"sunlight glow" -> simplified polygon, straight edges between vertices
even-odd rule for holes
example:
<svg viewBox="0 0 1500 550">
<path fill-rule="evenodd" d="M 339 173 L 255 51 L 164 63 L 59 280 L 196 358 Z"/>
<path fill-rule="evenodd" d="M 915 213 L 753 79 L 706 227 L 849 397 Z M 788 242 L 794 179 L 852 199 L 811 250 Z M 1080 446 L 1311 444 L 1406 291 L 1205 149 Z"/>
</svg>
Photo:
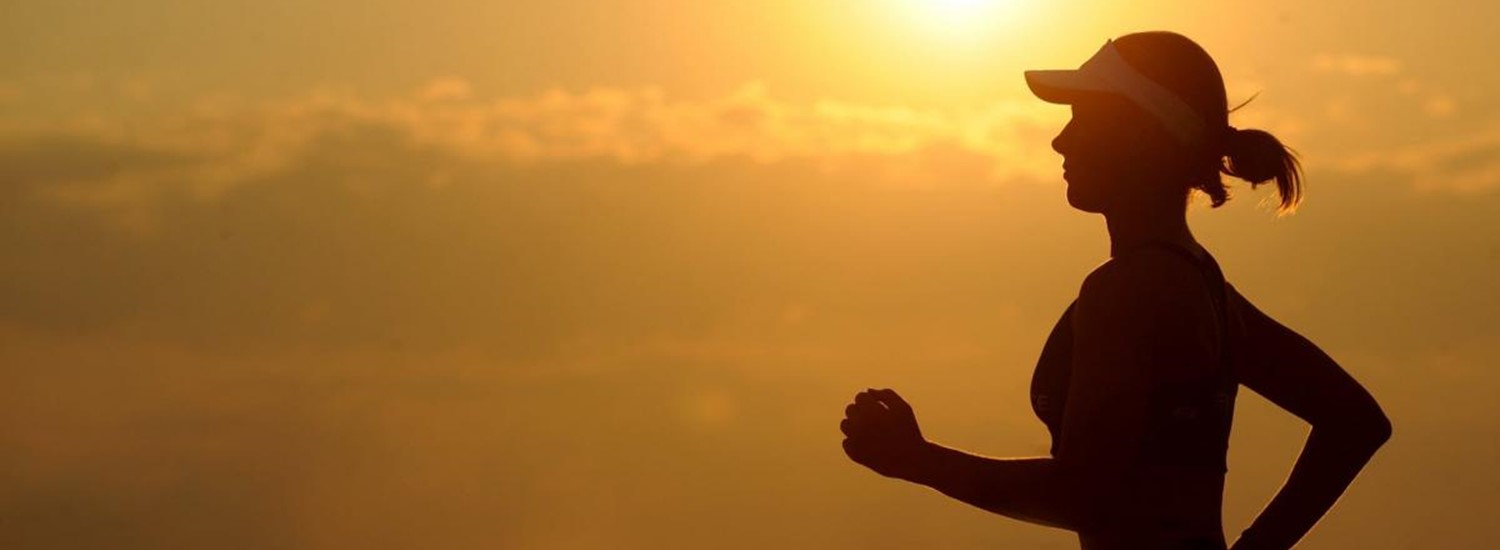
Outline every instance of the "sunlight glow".
<svg viewBox="0 0 1500 550">
<path fill-rule="evenodd" d="M 907 14 L 913 21 L 926 28 L 929 34 L 942 39 L 963 42 L 970 42 L 983 38 L 987 34 L 1008 26 L 1023 15 L 1030 0 L 903 0 Z"/>
</svg>

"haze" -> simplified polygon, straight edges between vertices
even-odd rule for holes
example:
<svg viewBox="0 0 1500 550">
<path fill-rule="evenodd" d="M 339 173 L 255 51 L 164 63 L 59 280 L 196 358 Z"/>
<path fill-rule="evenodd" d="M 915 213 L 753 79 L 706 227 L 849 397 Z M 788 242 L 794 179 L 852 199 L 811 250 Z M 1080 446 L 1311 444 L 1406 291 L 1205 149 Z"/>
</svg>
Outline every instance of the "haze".
<svg viewBox="0 0 1500 550">
<path fill-rule="evenodd" d="M 1231 122 L 1274 132 L 1303 154 L 1308 200 L 1294 216 L 1274 216 L 1271 190 L 1236 183 L 1223 209 L 1196 200 L 1189 218 L 1234 285 L 1269 313 L 1316 341 L 1370 389 L 1396 424 L 1395 436 L 1299 549 L 1483 548 L 1500 489 L 1500 374 L 1496 370 L 1500 252 L 1500 74 L 1491 65 L 1496 4 L 1448 1 L 1215 2 L 1010 2 L 950 33 L 905 2 L 550 2 L 14 1 L 0 9 L 0 461 L 0 548 L 575 549 L 688 548 L 1074 548 L 1074 535 L 988 515 L 921 488 L 879 478 L 843 457 L 836 424 L 854 391 L 893 386 L 913 404 L 929 438 L 1000 457 L 1046 454 L 1046 431 L 1028 407 L 1026 387 L 1046 332 L 1108 249 L 1102 219 L 1067 207 L 1052 140 L 1068 111 L 1030 98 L 1021 70 L 1077 66 L 1108 38 L 1137 30 L 1172 29 L 1202 42 L 1224 69 L 1233 105 L 1256 96 Z M 1241 391 L 1229 463 L 1224 530 L 1233 539 L 1282 483 L 1307 433 L 1306 424 Z"/>
</svg>

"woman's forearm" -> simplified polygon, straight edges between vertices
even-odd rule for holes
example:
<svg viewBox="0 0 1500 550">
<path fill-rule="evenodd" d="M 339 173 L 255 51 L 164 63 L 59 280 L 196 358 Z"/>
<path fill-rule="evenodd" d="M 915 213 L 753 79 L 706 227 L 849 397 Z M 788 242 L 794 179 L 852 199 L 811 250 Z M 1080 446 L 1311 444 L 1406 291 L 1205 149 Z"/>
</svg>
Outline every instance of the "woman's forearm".
<svg viewBox="0 0 1500 550">
<path fill-rule="evenodd" d="M 1054 459 L 1050 457 L 998 458 L 980 456 L 929 442 L 910 481 L 931 487 L 952 498 L 991 512 L 1026 522 L 1064 529 L 1074 529 L 1074 522 L 1070 516 L 1066 485 Z"/>
<path fill-rule="evenodd" d="M 1336 430 L 1314 428 L 1284 485 L 1233 546 L 1233 550 L 1285 550 L 1291 548 L 1325 515 L 1389 435 L 1351 436 Z"/>
</svg>

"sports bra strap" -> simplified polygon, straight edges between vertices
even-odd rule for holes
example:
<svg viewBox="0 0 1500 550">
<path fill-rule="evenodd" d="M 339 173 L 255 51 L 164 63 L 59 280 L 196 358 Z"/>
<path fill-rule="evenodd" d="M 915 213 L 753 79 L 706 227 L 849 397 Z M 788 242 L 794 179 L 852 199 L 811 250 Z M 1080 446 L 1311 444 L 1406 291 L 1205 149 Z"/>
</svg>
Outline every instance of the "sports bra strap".
<svg viewBox="0 0 1500 550">
<path fill-rule="evenodd" d="M 1232 388 L 1238 379 L 1234 375 L 1230 352 L 1230 326 L 1228 312 L 1228 302 L 1225 278 L 1216 261 L 1209 255 L 1200 256 L 1178 243 L 1162 240 L 1150 240 L 1129 250 L 1131 251 L 1152 247 L 1164 248 L 1187 259 L 1198 268 L 1208 287 L 1220 330 L 1219 360 L 1222 378 L 1220 388 Z"/>
</svg>

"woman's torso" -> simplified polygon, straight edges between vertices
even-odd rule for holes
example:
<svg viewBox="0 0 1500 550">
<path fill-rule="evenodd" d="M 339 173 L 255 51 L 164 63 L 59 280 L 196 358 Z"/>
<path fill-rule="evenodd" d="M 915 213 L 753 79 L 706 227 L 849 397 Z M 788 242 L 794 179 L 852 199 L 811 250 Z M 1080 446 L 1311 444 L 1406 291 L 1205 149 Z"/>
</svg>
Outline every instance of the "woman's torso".
<svg viewBox="0 0 1500 550">
<path fill-rule="evenodd" d="M 1203 374 L 1190 380 L 1158 385 L 1152 392 L 1150 423 L 1140 456 L 1136 457 L 1132 507 L 1118 511 L 1132 528 L 1130 533 L 1080 534 L 1084 549 L 1133 548 L 1150 539 L 1150 548 L 1225 548 L 1220 517 L 1228 440 L 1237 386 L 1233 358 L 1239 325 L 1233 292 L 1210 255 L 1167 242 L 1154 242 L 1136 249 L 1155 248 L 1173 251 L 1175 256 L 1192 263 L 1203 275 L 1203 292 L 1212 303 L 1219 325 L 1218 358 L 1198 371 Z M 1074 305 L 1070 305 L 1049 335 L 1033 376 L 1031 392 L 1033 410 L 1052 434 L 1052 454 L 1057 457 L 1071 366 L 1072 344 L 1071 318 Z"/>
</svg>

